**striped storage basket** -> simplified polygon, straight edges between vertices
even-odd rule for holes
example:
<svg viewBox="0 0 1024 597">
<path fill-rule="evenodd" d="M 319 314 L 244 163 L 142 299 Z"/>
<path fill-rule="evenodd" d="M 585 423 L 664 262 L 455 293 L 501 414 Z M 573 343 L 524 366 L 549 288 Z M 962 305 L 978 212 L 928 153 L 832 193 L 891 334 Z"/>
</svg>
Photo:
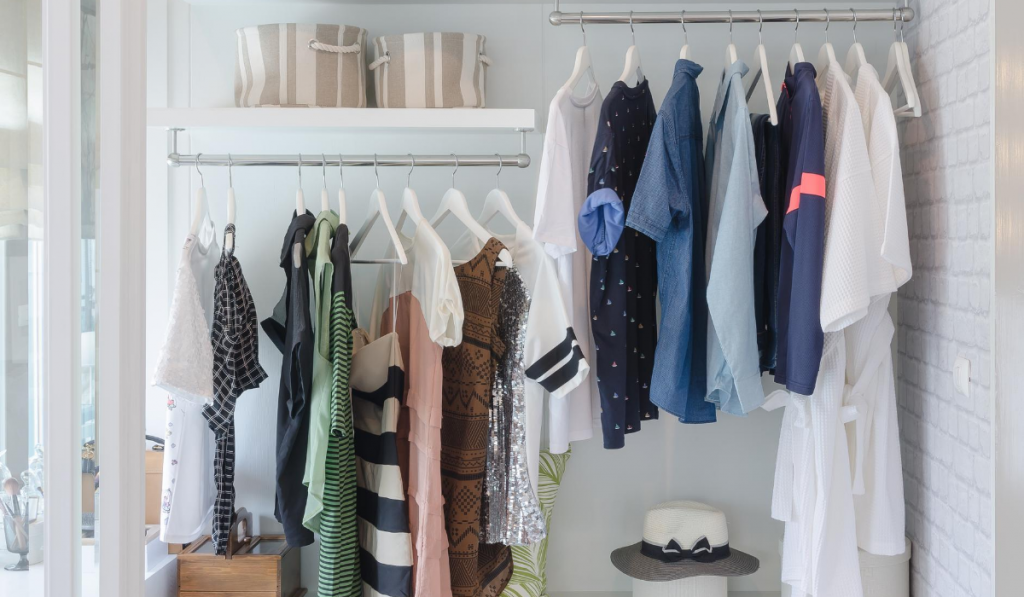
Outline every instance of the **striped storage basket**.
<svg viewBox="0 0 1024 597">
<path fill-rule="evenodd" d="M 466 33 L 414 33 L 379 37 L 372 41 L 376 59 L 369 66 L 374 71 L 377 106 L 383 108 L 447 108 L 464 107 L 485 108 L 485 72 L 491 61 L 485 54 L 485 36 Z"/>
<path fill-rule="evenodd" d="M 365 58 L 366 30 L 355 26 L 312 24 L 274 24 L 246 27 L 236 31 L 237 54 L 235 84 L 235 106 L 366 107 L 366 81 Z"/>
</svg>

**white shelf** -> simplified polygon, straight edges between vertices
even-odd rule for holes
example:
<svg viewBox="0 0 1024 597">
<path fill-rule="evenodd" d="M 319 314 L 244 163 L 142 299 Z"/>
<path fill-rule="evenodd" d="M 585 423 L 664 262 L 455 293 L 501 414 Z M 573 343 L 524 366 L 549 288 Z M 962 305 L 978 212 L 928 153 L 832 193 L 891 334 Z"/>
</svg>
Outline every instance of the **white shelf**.
<svg viewBox="0 0 1024 597">
<path fill-rule="evenodd" d="M 512 131 L 518 129 L 533 130 L 535 122 L 534 109 L 409 109 L 341 108 L 149 108 L 147 126 L 171 128 L 298 128 L 333 128 L 359 131 L 400 130 L 458 131 L 469 132 Z"/>
</svg>

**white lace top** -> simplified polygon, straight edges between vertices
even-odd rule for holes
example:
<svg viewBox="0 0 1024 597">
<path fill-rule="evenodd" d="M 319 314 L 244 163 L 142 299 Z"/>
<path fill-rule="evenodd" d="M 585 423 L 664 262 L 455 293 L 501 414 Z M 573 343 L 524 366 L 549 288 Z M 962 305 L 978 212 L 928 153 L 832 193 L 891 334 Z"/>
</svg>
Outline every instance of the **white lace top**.
<svg viewBox="0 0 1024 597">
<path fill-rule="evenodd" d="M 218 252 L 215 227 L 208 219 L 198 236 L 189 235 L 182 250 L 169 317 L 166 338 L 154 373 L 153 384 L 168 391 L 176 397 L 199 403 L 213 403 L 213 358 L 210 333 L 212 318 L 213 286 L 213 269 L 216 265 Z"/>
</svg>

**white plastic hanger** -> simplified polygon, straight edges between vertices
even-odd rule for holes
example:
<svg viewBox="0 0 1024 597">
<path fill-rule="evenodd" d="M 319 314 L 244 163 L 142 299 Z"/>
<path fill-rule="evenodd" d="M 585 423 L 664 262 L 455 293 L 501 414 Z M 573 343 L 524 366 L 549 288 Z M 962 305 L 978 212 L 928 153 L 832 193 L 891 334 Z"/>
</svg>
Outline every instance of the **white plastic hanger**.
<svg viewBox="0 0 1024 597">
<path fill-rule="evenodd" d="M 197 153 L 195 161 L 195 167 L 200 177 L 201 185 L 195 194 L 193 209 L 193 216 L 190 228 L 190 235 L 195 236 L 197 235 L 204 219 L 206 216 L 208 208 L 204 177 L 200 169 L 201 153 Z"/>
<path fill-rule="evenodd" d="M 794 33 L 794 42 L 789 55 L 789 61 L 788 65 L 791 71 L 793 70 L 796 64 L 806 61 L 802 47 L 798 40 L 798 33 L 800 21 L 800 11 L 795 9 L 796 23 Z"/>
<path fill-rule="evenodd" d="M 338 196 L 338 208 L 339 224 L 346 224 L 347 213 L 345 188 L 343 176 L 343 156 L 339 153 L 339 182 L 340 184 Z"/>
<path fill-rule="evenodd" d="M 459 167 L 458 158 L 455 154 L 450 154 L 455 158 L 456 166 L 452 173 L 452 186 L 444 195 L 438 210 L 430 221 L 430 225 L 436 229 L 449 214 L 454 216 L 484 245 L 493 235 L 489 232 L 471 215 L 465 195 L 455 187 L 455 175 Z M 505 249 L 499 255 L 503 265 L 511 265 L 511 257 Z"/>
<path fill-rule="evenodd" d="M 631 77 L 636 76 L 636 85 L 645 79 L 642 69 L 640 54 L 635 42 L 635 33 L 633 25 L 632 11 L 630 11 L 630 21 L 629 21 L 632 39 L 632 45 L 628 48 L 626 53 L 624 70 L 618 80 L 626 83 Z"/>
<path fill-rule="evenodd" d="M 494 189 L 489 192 L 485 199 L 482 211 L 478 220 L 485 228 L 495 216 L 500 214 L 517 228 L 524 223 L 514 210 L 508 196 L 500 187 L 500 174 L 502 167 L 499 154 L 495 154 L 499 160 L 498 170 L 496 174 L 496 185 Z"/>
<path fill-rule="evenodd" d="M 852 78 L 856 78 L 857 74 L 862 66 L 868 65 L 868 63 L 863 47 L 857 40 L 857 15 L 856 10 L 851 8 L 853 15 L 853 34 L 854 42 L 846 55 L 844 71 Z"/>
<path fill-rule="evenodd" d="M 772 85 L 765 47 L 762 39 L 763 18 L 760 10 L 757 10 L 759 17 L 759 43 L 755 50 L 754 58 L 752 62 L 755 66 L 757 70 L 755 74 L 751 85 L 746 94 L 746 101 L 749 101 L 758 85 L 759 80 L 763 78 L 763 85 L 766 95 L 769 111 L 769 115 L 770 123 L 774 126 L 778 126 L 778 120 L 775 97 Z"/>
<path fill-rule="evenodd" d="M 738 61 L 738 55 L 736 47 L 733 42 L 733 22 L 732 11 L 729 9 L 729 43 L 726 49 L 726 67 L 730 66 Z"/>
<path fill-rule="evenodd" d="M 235 199 L 235 193 L 233 187 L 233 180 L 232 171 L 233 161 L 230 154 L 228 154 L 228 162 L 229 186 L 227 194 L 227 225 L 233 225 L 235 221 L 236 206 Z M 225 249 L 229 252 L 233 251 L 234 247 L 234 232 L 229 232 L 225 234 Z"/>
<path fill-rule="evenodd" d="M 582 11 L 580 14 L 580 25 L 583 32 L 583 44 L 577 51 L 573 70 L 569 80 L 561 87 L 570 94 L 582 80 L 584 76 L 589 75 L 589 82 L 584 96 L 589 96 L 597 86 L 597 80 L 593 69 L 591 55 L 586 42 L 586 34 L 582 19 Z"/>
<path fill-rule="evenodd" d="M 377 186 L 371 194 L 368 213 L 366 219 L 351 241 L 349 247 L 351 257 L 354 259 L 373 225 L 379 217 L 383 222 L 395 251 L 397 261 L 404 265 L 408 263 L 408 259 L 397 232 L 390 218 L 387 208 L 385 196 L 379 185 L 379 177 L 377 171 L 377 159 L 375 153 L 374 160 L 374 172 Z M 389 260 L 381 260 L 382 264 Z"/>
<path fill-rule="evenodd" d="M 684 44 L 680 51 L 679 58 L 689 60 L 690 58 L 688 35 L 685 24 L 685 9 L 681 13 L 680 21 L 681 23 L 684 35 Z"/>
<path fill-rule="evenodd" d="M 414 226 L 419 226 L 425 219 L 420 208 L 417 195 L 411 187 L 411 175 L 415 167 L 415 158 L 412 154 L 408 154 L 412 163 L 410 169 L 407 174 L 407 184 L 403 192 L 400 215 L 397 221 L 396 230 L 400 231 L 407 216 Z"/>
<path fill-rule="evenodd" d="M 903 39 L 902 26 L 900 30 L 900 39 L 895 39 L 897 18 L 902 19 L 902 13 L 897 17 L 897 12 L 895 8 L 893 13 L 894 21 L 894 42 L 890 48 L 885 76 L 883 77 L 882 84 L 886 91 L 891 94 L 899 81 L 906 98 L 906 104 L 894 110 L 895 115 L 903 117 L 921 117 L 921 107 L 916 85 L 911 69 L 908 49 Z"/>
<path fill-rule="evenodd" d="M 817 68 L 819 77 L 832 66 L 838 63 L 832 44 L 828 41 L 828 33 L 830 26 L 830 15 L 828 9 L 824 9 L 826 16 L 825 41 L 818 53 Z"/>
<path fill-rule="evenodd" d="M 325 154 L 322 154 L 322 175 L 323 187 L 321 191 L 321 211 L 330 211 L 329 195 L 326 180 L 326 159 Z"/>
<path fill-rule="evenodd" d="M 297 163 L 298 177 L 298 189 L 296 195 L 296 215 L 303 215 L 306 211 L 304 203 L 304 196 L 302 188 L 301 170 L 302 166 L 302 154 L 299 154 Z"/>
</svg>

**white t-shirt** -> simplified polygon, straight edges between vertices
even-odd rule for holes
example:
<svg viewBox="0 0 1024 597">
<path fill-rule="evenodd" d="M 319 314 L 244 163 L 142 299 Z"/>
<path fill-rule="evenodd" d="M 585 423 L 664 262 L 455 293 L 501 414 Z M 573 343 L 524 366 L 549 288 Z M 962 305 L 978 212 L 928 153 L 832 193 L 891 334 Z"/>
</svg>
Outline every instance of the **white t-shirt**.
<svg viewBox="0 0 1024 597">
<path fill-rule="evenodd" d="M 535 239 L 543 243 L 545 251 L 556 261 L 556 270 L 566 311 L 575 329 L 578 343 L 586 360 L 593 362 L 593 342 L 590 329 L 589 284 L 591 254 L 580 239 L 577 224 L 577 216 L 586 198 L 590 161 L 599 121 L 602 101 L 600 91 L 596 89 L 587 98 L 575 98 L 570 91 L 560 89 L 551 101 L 540 169 L 533 234 Z M 564 436 L 552 427 L 550 451 L 558 454 L 568 450 L 569 442 L 592 438 L 595 426 L 600 426 L 599 393 L 596 386 L 596 376 L 591 376 L 590 382 L 582 384 L 570 393 L 567 407 L 568 430 Z"/>
<path fill-rule="evenodd" d="M 212 470 L 213 452 L 213 434 L 202 414 L 203 403 L 212 400 L 213 359 L 210 332 L 213 315 L 214 287 L 214 271 L 220 255 L 214 225 L 208 219 L 198 236 L 189 235 L 186 239 L 179 264 L 166 337 L 154 376 L 153 384 L 168 391 L 161 501 L 160 531 L 162 540 L 169 543 L 188 543 L 198 538 L 212 518 L 215 489 Z"/>
<path fill-rule="evenodd" d="M 571 393 L 585 384 L 590 369 L 578 341 L 578 335 L 563 305 L 562 292 L 554 261 L 535 238 L 529 226 L 522 223 L 513 235 L 495 235 L 511 253 L 513 265 L 523 280 L 530 295 L 530 305 L 527 317 L 524 356 L 526 412 L 527 463 L 532 487 L 536 493 L 539 486 L 539 464 L 541 443 L 567 450 L 571 429 Z M 458 256 L 473 256 L 483 247 L 478 238 L 468 234 L 462 237 L 452 250 Z M 544 418 L 545 399 L 548 415 L 546 428 Z M 546 429 L 547 442 L 541 439 Z"/>
</svg>

